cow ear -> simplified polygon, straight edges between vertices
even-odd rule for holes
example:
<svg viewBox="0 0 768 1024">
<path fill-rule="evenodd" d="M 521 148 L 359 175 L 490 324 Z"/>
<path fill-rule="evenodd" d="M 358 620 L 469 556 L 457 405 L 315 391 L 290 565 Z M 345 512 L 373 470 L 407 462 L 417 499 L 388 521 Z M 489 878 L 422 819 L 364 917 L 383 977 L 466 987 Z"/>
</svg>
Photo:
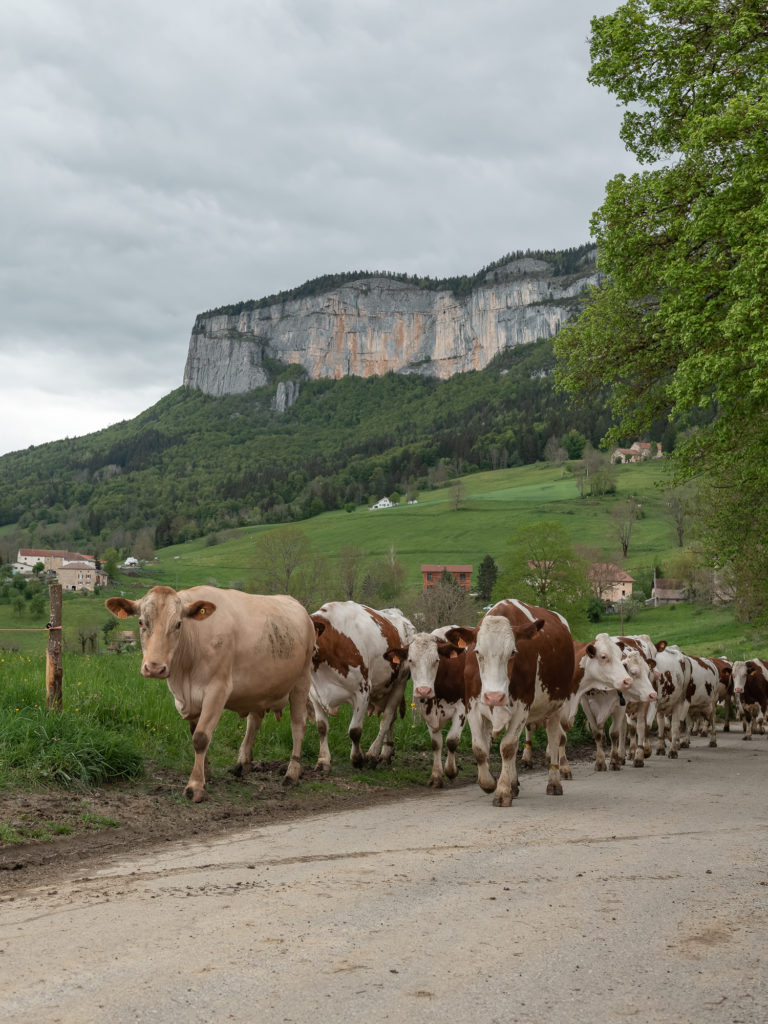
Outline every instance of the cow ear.
<svg viewBox="0 0 768 1024">
<path fill-rule="evenodd" d="M 593 643 L 589 643 L 586 647 L 586 654 L 592 658 L 596 657 L 597 653 L 597 649 Z"/>
<path fill-rule="evenodd" d="M 123 597 L 113 597 L 105 600 L 105 605 L 109 611 L 113 613 L 118 618 L 125 619 L 139 614 L 139 603 Z"/>
<path fill-rule="evenodd" d="M 313 624 L 316 638 L 317 640 L 322 635 L 326 628 L 326 624 L 325 622 L 312 619 Z"/>
<path fill-rule="evenodd" d="M 398 667 L 406 661 L 408 657 L 408 648 L 399 648 L 395 649 L 390 649 L 385 652 L 384 658 L 392 664 L 393 666 Z"/>
<path fill-rule="evenodd" d="M 527 640 L 532 638 L 544 627 L 545 623 L 543 619 L 538 619 L 533 622 L 522 627 L 514 629 L 515 638 Z"/>
<path fill-rule="evenodd" d="M 216 609 L 216 605 L 209 601 L 200 600 L 184 607 L 183 614 L 187 617 L 197 621 L 206 618 L 214 613 Z"/>
<path fill-rule="evenodd" d="M 618 647 L 623 651 L 625 650 L 627 646 L 623 640 L 619 639 L 615 641 Z"/>
<path fill-rule="evenodd" d="M 446 640 L 458 648 L 463 649 L 475 642 L 477 630 L 469 627 L 453 627 L 446 631 Z"/>
<path fill-rule="evenodd" d="M 656 666 L 656 660 L 654 659 L 650 658 L 646 659 L 648 665 L 650 669 L 654 669 Z"/>
<path fill-rule="evenodd" d="M 656 644 L 655 644 L 657 651 L 660 652 L 664 651 L 667 647 L 669 643 L 665 640 L 663 640 Z"/>
<path fill-rule="evenodd" d="M 438 643 L 437 650 L 440 657 L 447 658 L 457 658 L 466 649 L 451 643 Z"/>
</svg>

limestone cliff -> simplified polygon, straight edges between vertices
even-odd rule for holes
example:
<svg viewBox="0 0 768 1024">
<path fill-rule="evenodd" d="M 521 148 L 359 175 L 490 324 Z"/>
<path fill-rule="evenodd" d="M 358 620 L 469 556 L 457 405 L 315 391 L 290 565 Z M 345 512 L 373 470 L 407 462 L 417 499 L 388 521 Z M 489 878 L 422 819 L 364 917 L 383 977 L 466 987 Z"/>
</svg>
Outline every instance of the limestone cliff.
<svg viewBox="0 0 768 1024">
<path fill-rule="evenodd" d="M 586 286 L 598 280 L 593 261 L 580 273 L 556 277 L 548 261 L 527 258 L 514 260 L 487 272 L 468 294 L 457 298 L 451 290 L 428 290 L 413 283 L 383 276 L 359 278 L 318 294 L 234 312 L 216 311 L 198 316 L 192 332 L 184 375 L 184 385 L 215 396 L 243 392 L 268 383 L 265 358 L 302 366 L 311 378 L 379 375 L 391 371 L 402 373 L 415 372 L 445 378 L 460 372 L 483 368 L 498 353 L 513 346 L 556 335 L 561 325 L 573 315 Z"/>
</svg>

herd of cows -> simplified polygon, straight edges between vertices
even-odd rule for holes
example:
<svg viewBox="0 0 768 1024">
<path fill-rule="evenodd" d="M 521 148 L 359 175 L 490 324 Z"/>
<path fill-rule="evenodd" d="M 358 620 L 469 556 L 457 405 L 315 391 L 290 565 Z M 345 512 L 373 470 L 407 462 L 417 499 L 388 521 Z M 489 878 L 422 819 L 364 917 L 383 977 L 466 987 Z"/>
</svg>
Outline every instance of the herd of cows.
<svg viewBox="0 0 768 1024">
<path fill-rule="evenodd" d="M 158 585 L 138 601 L 113 596 L 105 604 L 118 618 L 139 617 L 143 677 L 166 679 L 179 713 L 190 725 L 195 762 L 184 793 L 196 803 L 204 798 L 210 740 L 225 708 L 248 719 L 234 770 L 239 774 L 250 771 L 254 742 L 265 713 L 289 708 L 293 748 L 284 781 L 299 781 L 302 745 L 308 719 L 315 721 L 319 738 L 318 767 L 330 772 L 329 721 L 345 703 L 353 707 L 349 730 L 353 766 L 392 761 L 395 719 L 404 706 L 407 681 L 412 679 L 412 699 L 430 730 L 433 758 L 430 786 L 457 775 L 455 755 L 465 723 L 469 723 L 479 785 L 493 796 L 494 806 L 509 806 L 519 790 L 517 763 L 520 736 L 525 732 L 522 766 L 532 764 L 531 730 L 542 725 L 547 732 L 549 764 L 547 794 L 562 794 L 562 779 L 570 777 L 565 742 L 580 704 L 597 743 L 596 770 L 607 770 L 603 729 L 610 718 L 610 767 L 615 770 L 623 762 L 628 738 L 630 758 L 638 768 L 651 753 L 650 726 L 656 720 L 657 752 L 674 758 L 690 733 L 703 727 L 716 747 L 716 705 L 724 703 L 729 716 L 732 698 L 744 721 L 747 741 L 755 730 L 763 732 L 768 696 L 768 662 L 695 657 L 664 641 L 654 644 L 648 636 L 612 637 L 602 632 L 590 643 L 574 642 L 567 621 L 558 613 L 510 599 L 495 603 L 474 628 L 452 625 L 427 633 L 418 631 L 398 609 L 375 610 L 353 601 L 328 602 L 311 615 L 292 597 L 253 595 L 201 585 L 181 592 Z M 360 743 L 366 716 L 379 716 L 378 735 L 364 754 Z M 497 779 L 490 771 L 491 741 L 500 736 L 501 769 Z M 447 753 L 443 765 L 443 729 Z"/>
</svg>

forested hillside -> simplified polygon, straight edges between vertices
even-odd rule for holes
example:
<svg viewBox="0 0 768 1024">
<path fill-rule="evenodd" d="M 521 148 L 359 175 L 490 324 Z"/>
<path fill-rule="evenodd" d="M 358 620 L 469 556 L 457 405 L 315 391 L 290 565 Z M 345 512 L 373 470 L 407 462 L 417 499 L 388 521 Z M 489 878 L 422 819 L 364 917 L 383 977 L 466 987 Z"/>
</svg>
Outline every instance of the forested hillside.
<svg viewBox="0 0 768 1024">
<path fill-rule="evenodd" d="M 444 482 L 450 474 L 529 463 L 541 459 L 548 439 L 577 429 L 596 445 L 609 425 L 604 401 L 597 392 L 574 410 L 553 388 L 554 359 L 551 342 L 544 341 L 505 352 L 483 371 L 457 375 L 445 382 L 412 374 L 302 382 L 298 402 L 282 414 L 270 409 L 278 377 L 294 375 L 296 368 L 274 367 L 274 384 L 245 394 L 214 398 L 179 388 L 139 416 L 94 434 L 35 447 L 0 458 L 0 523 L 11 545 L 87 547 L 97 554 L 109 546 L 122 550 L 137 544 L 160 547 L 229 526 L 302 519 L 329 509 Z"/>
</svg>

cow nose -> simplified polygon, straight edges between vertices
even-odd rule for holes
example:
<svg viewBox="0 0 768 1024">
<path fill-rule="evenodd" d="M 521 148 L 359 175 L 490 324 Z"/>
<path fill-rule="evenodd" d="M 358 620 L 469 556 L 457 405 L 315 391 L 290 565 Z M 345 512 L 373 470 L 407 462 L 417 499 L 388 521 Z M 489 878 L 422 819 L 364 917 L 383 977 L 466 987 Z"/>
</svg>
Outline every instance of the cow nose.
<svg viewBox="0 0 768 1024">
<path fill-rule="evenodd" d="M 656 700 L 658 695 L 655 691 L 652 691 L 649 695 L 649 701 L 652 702 Z"/>
<path fill-rule="evenodd" d="M 483 694 L 483 700 L 485 704 L 492 707 L 501 706 L 504 702 L 505 696 L 503 692 L 499 691 L 488 691 Z"/>
<path fill-rule="evenodd" d="M 629 689 L 632 685 L 632 679 L 626 676 L 622 683 L 621 688 L 625 690 Z"/>
<path fill-rule="evenodd" d="M 153 662 L 144 662 L 141 669 L 141 673 L 144 677 L 151 678 L 166 678 L 168 674 L 168 670 L 167 665 Z"/>
<path fill-rule="evenodd" d="M 432 688 L 427 686 L 419 686 L 414 689 L 414 696 L 419 699 L 427 699 L 432 697 L 433 693 Z"/>
</svg>

